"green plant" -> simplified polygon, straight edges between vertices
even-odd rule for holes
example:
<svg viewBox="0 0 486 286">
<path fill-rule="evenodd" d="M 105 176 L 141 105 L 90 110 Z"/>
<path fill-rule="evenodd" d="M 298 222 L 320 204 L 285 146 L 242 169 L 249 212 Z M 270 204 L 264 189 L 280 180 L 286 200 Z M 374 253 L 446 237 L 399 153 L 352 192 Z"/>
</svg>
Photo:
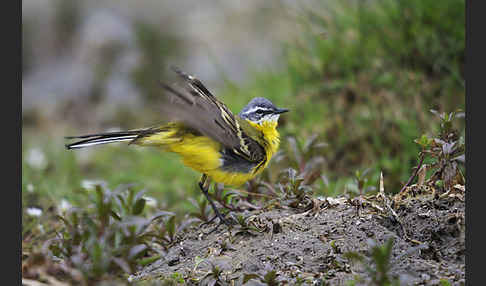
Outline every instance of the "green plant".
<svg viewBox="0 0 486 286">
<path fill-rule="evenodd" d="M 243 234 L 256 235 L 266 230 L 266 228 L 264 227 L 259 226 L 253 219 L 257 217 L 251 216 L 245 216 L 241 214 L 235 214 L 231 213 L 230 215 L 237 223 L 234 230 L 233 235 Z"/>
<path fill-rule="evenodd" d="M 350 190 L 353 191 L 357 192 L 360 196 L 362 196 L 371 191 L 376 191 L 376 187 L 372 184 L 376 183 L 373 180 L 373 182 L 369 180 L 370 170 L 372 169 L 368 168 L 363 171 L 359 170 L 355 171 L 354 176 L 354 184 L 350 186 Z"/>
<path fill-rule="evenodd" d="M 186 285 L 186 282 L 182 274 L 176 272 L 172 274 L 167 278 L 163 280 L 162 285 L 168 285 L 166 286 L 172 285 L 176 286 L 177 285 Z"/>
<path fill-rule="evenodd" d="M 145 201 L 142 197 L 143 192 L 137 192 L 129 186 L 122 186 L 113 191 L 98 184 L 92 194 L 87 192 L 92 204 L 82 209 L 73 209 L 63 216 L 57 216 L 64 223 L 57 232 L 57 237 L 50 242 L 48 249 L 54 255 L 61 258 L 74 268 L 82 272 L 87 279 L 97 280 L 110 273 L 133 273 L 138 266 L 147 264 L 160 256 L 157 251 L 150 246 L 150 241 L 149 226 L 158 219 L 173 214 L 162 211 L 148 218 L 144 215 Z"/>
<path fill-rule="evenodd" d="M 277 279 L 278 273 L 274 270 L 269 270 L 263 276 L 257 273 L 254 273 L 244 274 L 243 279 L 243 285 L 244 285 L 251 280 L 256 280 L 264 284 L 265 285 L 274 286 L 279 285 L 279 283 Z"/>
<path fill-rule="evenodd" d="M 243 196 L 242 192 L 239 191 L 235 189 L 229 189 L 225 188 L 222 184 L 215 184 L 213 190 L 214 188 L 214 193 L 210 194 L 212 198 L 225 208 L 230 210 L 231 211 L 241 211 L 241 209 L 240 209 L 234 205 L 234 201 L 235 201 L 242 196 Z"/>
<path fill-rule="evenodd" d="M 191 225 L 199 219 L 193 218 L 187 218 L 183 220 L 179 223 L 176 222 L 176 216 L 172 214 L 163 218 L 166 220 L 162 223 L 152 224 L 150 230 L 146 235 L 157 239 L 158 242 L 166 249 L 170 248 L 176 241 L 177 236 L 184 230 Z"/>
<path fill-rule="evenodd" d="M 292 167 L 299 171 L 303 178 L 303 184 L 310 185 L 317 179 L 320 178 L 322 170 L 325 160 L 321 152 L 323 148 L 328 145 L 320 141 L 318 134 L 313 134 L 306 139 L 303 144 L 300 144 L 295 137 L 291 136 L 287 137 L 287 145 L 283 148 L 288 148 L 281 154 L 287 158 L 287 165 Z"/>
<path fill-rule="evenodd" d="M 320 150 L 319 155 L 325 158 L 323 170 L 331 181 L 343 180 L 352 171 L 367 166 L 374 170 L 383 170 L 390 190 L 396 194 L 413 166 L 418 147 L 411 141 L 419 135 L 418 130 L 432 130 L 434 126 L 430 115 L 425 112 L 430 107 L 448 110 L 457 107 L 463 108 L 465 95 L 463 73 L 465 39 L 463 26 L 464 20 L 464 0 L 449 0 L 445 3 L 425 3 L 421 1 L 381 1 L 366 3 L 345 0 L 333 5 L 324 4 L 304 11 L 301 20 L 303 31 L 297 42 L 287 46 L 286 55 L 288 73 L 279 76 L 288 88 L 286 101 L 292 102 L 305 99 L 295 105 L 295 111 L 288 120 L 286 131 L 299 139 L 306 138 L 310 132 L 316 132 L 329 147 Z M 325 33 L 326 37 L 321 37 L 317 31 Z M 447 37 L 436 37 L 445 32 Z M 447 16 L 447 21 L 439 19 Z"/>
<path fill-rule="evenodd" d="M 370 248 L 369 252 L 367 256 L 354 252 L 347 252 L 343 255 L 350 260 L 359 261 L 364 267 L 367 273 L 368 277 L 363 280 L 369 280 L 367 285 L 385 286 L 400 285 L 398 278 L 395 278 L 389 273 L 391 268 L 391 258 L 394 239 L 390 238 L 382 245 L 377 245 L 375 241 L 369 240 Z"/>
<path fill-rule="evenodd" d="M 222 269 L 217 265 L 216 264 L 209 261 L 205 260 L 205 262 L 209 263 L 211 267 L 211 268 L 199 281 L 199 285 L 207 285 L 211 286 L 218 285 L 225 285 L 221 277 L 223 273 Z"/>
<path fill-rule="evenodd" d="M 456 183 L 465 184 L 465 179 L 460 169 L 465 163 L 465 145 L 464 138 L 460 136 L 459 132 L 453 125 L 454 120 L 460 118 L 464 117 L 464 112 L 456 111 L 449 113 L 440 113 L 434 110 L 430 110 L 440 119 L 440 130 L 437 137 L 430 137 L 424 134 L 419 138 L 414 141 L 421 146 L 421 151 L 419 155 L 421 158 L 414 174 L 410 179 L 405 186 L 407 186 L 418 172 L 421 167 L 423 160 L 427 156 L 433 160 L 427 167 L 429 170 L 434 171 L 427 182 L 435 182 L 435 185 L 442 187 L 447 191 L 451 189 Z M 419 178 L 420 181 L 424 181 L 424 178 Z"/>
<path fill-rule="evenodd" d="M 302 174 L 298 174 L 296 170 L 292 168 L 289 168 L 281 172 L 283 176 L 281 183 L 277 185 L 280 192 L 278 193 L 279 197 L 280 204 L 288 206 L 292 208 L 304 209 L 308 209 L 312 204 L 312 197 L 313 191 L 311 186 L 304 184 L 305 178 Z"/>
<path fill-rule="evenodd" d="M 440 278 L 439 284 L 440 282 L 440 286 L 450 286 L 451 284 L 447 279 L 442 278 L 441 280 Z"/>
</svg>

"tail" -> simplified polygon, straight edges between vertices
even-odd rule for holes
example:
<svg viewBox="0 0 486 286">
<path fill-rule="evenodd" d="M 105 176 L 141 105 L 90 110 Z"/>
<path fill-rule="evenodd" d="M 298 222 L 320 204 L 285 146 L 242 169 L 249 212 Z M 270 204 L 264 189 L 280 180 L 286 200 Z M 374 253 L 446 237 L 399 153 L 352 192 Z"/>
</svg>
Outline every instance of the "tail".
<svg viewBox="0 0 486 286">
<path fill-rule="evenodd" d="M 113 132 L 94 134 L 78 136 L 69 136 L 64 138 L 69 139 L 84 139 L 70 144 L 65 145 L 67 149 L 76 149 L 98 145 L 119 142 L 132 141 L 141 136 L 145 135 L 151 129 L 145 129 L 143 130 L 124 131 L 118 132 Z"/>
</svg>

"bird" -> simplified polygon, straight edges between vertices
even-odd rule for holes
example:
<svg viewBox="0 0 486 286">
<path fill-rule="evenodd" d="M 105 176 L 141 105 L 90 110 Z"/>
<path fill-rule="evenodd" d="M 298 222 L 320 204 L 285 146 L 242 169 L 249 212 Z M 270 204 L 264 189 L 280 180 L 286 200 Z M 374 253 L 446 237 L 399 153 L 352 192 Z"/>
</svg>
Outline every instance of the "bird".
<svg viewBox="0 0 486 286">
<path fill-rule="evenodd" d="M 211 182 L 237 187 L 259 175 L 267 166 L 271 158 L 278 150 L 280 142 L 280 136 L 277 128 L 280 115 L 289 111 L 289 109 L 276 107 L 271 101 L 263 97 L 255 97 L 237 114 L 233 114 L 225 104 L 214 96 L 203 84 L 199 79 L 182 71 L 176 67 L 171 67 L 182 82 L 182 87 L 159 82 L 162 88 L 166 91 L 160 111 L 166 122 L 145 128 L 123 131 L 110 132 L 64 137 L 69 140 L 77 139 L 77 141 L 64 146 L 69 150 L 79 149 L 104 144 L 120 142 L 127 142 L 131 145 L 159 147 L 162 151 L 172 152 L 178 154 L 184 165 L 197 171 L 202 174 L 198 184 L 213 210 L 220 223 L 229 224 L 220 213 L 208 193 Z"/>
</svg>

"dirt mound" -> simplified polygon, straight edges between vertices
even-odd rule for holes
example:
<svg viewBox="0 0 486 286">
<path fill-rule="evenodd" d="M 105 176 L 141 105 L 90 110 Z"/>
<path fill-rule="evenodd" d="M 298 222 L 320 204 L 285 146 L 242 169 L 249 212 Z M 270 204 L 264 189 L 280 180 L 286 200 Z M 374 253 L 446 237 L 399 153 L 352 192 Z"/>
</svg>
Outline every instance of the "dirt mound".
<svg viewBox="0 0 486 286">
<path fill-rule="evenodd" d="M 352 279 L 357 285 L 369 283 L 372 275 L 367 266 L 375 267 L 372 258 L 359 262 L 350 260 L 348 252 L 368 258 L 372 242 L 381 245 L 393 237 L 394 241 L 390 257 L 388 275 L 400 280 L 401 285 L 439 285 L 441 279 L 446 279 L 453 285 L 465 285 L 464 188 L 458 185 L 451 191 L 441 195 L 428 187 L 418 187 L 414 185 L 401 194 L 392 198 L 380 195 L 352 200 L 345 198 L 314 199 L 313 208 L 301 213 L 291 209 L 260 210 L 244 213 L 244 225 L 236 225 L 230 229 L 223 227 L 208 236 L 202 233 L 211 230 L 214 226 L 193 227 L 183 234 L 175 245 L 168 250 L 167 255 L 129 278 L 134 281 L 161 282 L 178 281 L 185 284 L 242 285 L 267 285 L 260 281 L 273 278 L 281 284 L 294 285 L 300 283 L 307 285 L 343 285 Z"/>
</svg>

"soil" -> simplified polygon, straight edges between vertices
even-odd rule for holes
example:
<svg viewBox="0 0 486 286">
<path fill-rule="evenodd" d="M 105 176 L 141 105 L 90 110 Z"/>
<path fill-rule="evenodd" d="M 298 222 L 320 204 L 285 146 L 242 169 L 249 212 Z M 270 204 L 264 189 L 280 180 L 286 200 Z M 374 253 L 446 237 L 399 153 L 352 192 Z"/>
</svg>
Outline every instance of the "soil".
<svg viewBox="0 0 486 286">
<path fill-rule="evenodd" d="M 342 198 L 325 198 L 313 199 L 312 208 L 302 211 L 290 208 L 278 208 L 252 211 L 243 214 L 254 230 L 235 225 L 230 229 L 224 225 L 209 235 L 203 234 L 214 228 L 214 224 L 200 227 L 196 225 L 180 235 L 178 242 L 169 248 L 165 256 L 131 277 L 131 281 L 168 281 L 175 278 L 183 278 L 185 283 L 191 285 L 203 285 L 215 283 L 219 285 L 266 285 L 259 279 L 273 269 L 279 285 L 294 285 L 300 282 L 304 285 L 348 285 L 352 280 L 357 285 L 371 285 L 371 273 L 366 267 L 376 268 L 369 254 L 373 244 L 382 245 L 390 238 L 394 238 L 388 273 L 388 277 L 399 279 L 401 285 L 445 285 L 441 279 L 445 279 L 452 285 L 465 285 L 465 254 L 464 187 L 458 184 L 448 193 L 441 193 L 430 187 L 413 185 L 400 194 L 393 197 L 377 195 L 355 199 Z M 347 258 L 346 252 L 353 252 L 366 257 L 363 263 Z M 218 279 L 211 279 L 213 264 L 223 271 L 217 275 Z M 252 279 L 243 284 L 243 277 L 249 274 L 255 274 Z"/>
</svg>

